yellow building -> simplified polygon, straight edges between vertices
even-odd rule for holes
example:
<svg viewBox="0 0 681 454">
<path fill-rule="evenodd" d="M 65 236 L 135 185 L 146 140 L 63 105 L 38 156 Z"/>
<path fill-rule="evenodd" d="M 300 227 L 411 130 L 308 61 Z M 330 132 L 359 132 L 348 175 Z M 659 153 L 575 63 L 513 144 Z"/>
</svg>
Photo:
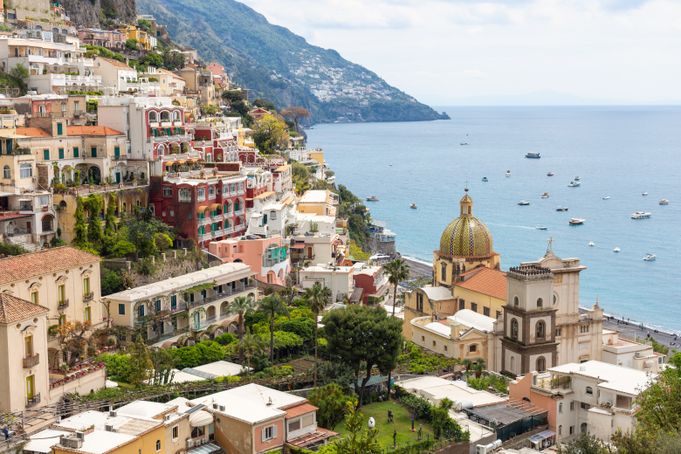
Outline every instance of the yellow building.
<svg viewBox="0 0 681 454">
<path fill-rule="evenodd" d="M 453 291 L 454 297 L 457 302 L 457 310 L 468 309 L 473 311 L 498 320 L 502 315 L 502 308 L 506 304 L 507 296 L 507 278 L 506 273 L 498 270 L 479 266 L 478 268 L 468 271 L 461 275 L 459 281 L 455 283 Z"/>
<path fill-rule="evenodd" d="M 151 50 L 155 47 L 154 43 L 156 38 L 150 36 L 146 31 L 134 25 L 126 25 L 118 30 L 126 35 L 126 40 L 133 39 L 137 41 L 140 48 L 147 51 Z"/>
<path fill-rule="evenodd" d="M 307 190 L 302 196 L 298 202 L 297 208 L 298 212 L 303 213 L 315 214 L 322 216 L 336 216 L 337 207 L 339 202 L 336 194 L 328 190 Z"/>
<path fill-rule="evenodd" d="M 325 165 L 324 152 L 320 149 L 317 149 L 309 151 L 309 158 L 314 161 L 318 162 L 318 164 L 322 166 Z"/>
</svg>

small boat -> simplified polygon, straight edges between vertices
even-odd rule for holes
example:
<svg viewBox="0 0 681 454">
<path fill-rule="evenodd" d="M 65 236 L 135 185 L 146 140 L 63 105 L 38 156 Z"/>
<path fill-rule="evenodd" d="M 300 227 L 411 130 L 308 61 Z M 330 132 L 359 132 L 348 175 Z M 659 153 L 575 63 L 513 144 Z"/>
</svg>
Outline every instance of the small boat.
<svg viewBox="0 0 681 454">
<path fill-rule="evenodd" d="M 531 159 L 539 159 L 541 158 L 541 154 L 540 153 L 532 152 L 528 152 L 525 156 L 526 158 Z"/>
<path fill-rule="evenodd" d="M 648 196 L 648 192 L 643 192 L 641 195 L 645 197 L 646 196 Z"/>
<path fill-rule="evenodd" d="M 655 254 L 647 253 L 643 258 L 644 261 L 648 261 L 649 262 L 654 261 L 656 260 L 656 256 Z"/>
<path fill-rule="evenodd" d="M 366 201 L 371 202 L 378 202 L 379 200 L 377 196 L 373 195 L 372 195 L 368 197 L 367 196 Z"/>
<path fill-rule="evenodd" d="M 659 201 L 659 205 L 664 206 L 669 205 L 669 200 L 665 198 L 664 198 Z"/>
<path fill-rule="evenodd" d="M 617 246 L 613 248 L 613 252 L 615 253 L 619 253 L 621 251 L 620 247 Z"/>
<path fill-rule="evenodd" d="M 415 203 L 411 203 L 410 208 L 413 209 L 417 209 L 417 205 Z"/>
<path fill-rule="evenodd" d="M 546 199 L 549 198 L 549 194 L 548 192 L 544 192 L 541 196 L 542 199 Z"/>
<path fill-rule="evenodd" d="M 569 225 L 575 226 L 584 224 L 585 220 L 586 219 L 580 218 L 571 218 L 569 221 Z"/>
<path fill-rule="evenodd" d="M 589 241 L 588 244 L 589 247 L 594 247 L 595 245 L 596 244 L 592 241 Z"/>
<path fill-rule="evenodd" d="M 608 200 L 612 197 L 608 195 L 604 196 L 603 195 L 602 200 Z"/>
<path fill-rule="evenodd" d="M 549 177 L 551 177 L 555 175 L 554 172 L 550 171 L 547 173 L 548 178 Z"/>
<path fill-rule="evenodd" d="M 631 219 L 639 220 L 642 219 L 647 219 L 651 217 L 652 213 L 648 212 L 641 211 L 637 211 L 631 214 Z"/>
<path fill-rule="evenodd" d="M 530 204 L 530 202 L 525 200 L 522 200 L 517 203 L 520 206 L 529 206 Z"/>
<path fill-rule="evenodd" d="M 539 230 L 544 231 L 548 230 L 548 227 L 544 226 L 536 226 L 536 229 Z"/>
<path fill-rule="evenodd" d="M 509 170 L 507 170 L 505 174 L 506 177 L 510 177 L 511 175 L 511 171 Z"/>
<path fill-rule="evenodd" d="M 460 142 L 460 146 L 467 146 L 470 144 L 467 142 Z"/>
<path fill-rule="evenodd" d="M 482 182 L 488 182 L 488 179 L 485 175 L 482 179 Z"/>
<path fill-rule="evenodd" d="M 564 207 L 560 206 L 556 208 L 556 211 L 561 212 L 566 212 L 568 211 L 568 207 Z"/>
<path fill-rule="evenodd" d="M 582 184 L 577 180 L 572 180 L 568 185 L 568 187 L 578 187 Z"/>
<path fill-rule="evenodd" d="M 579 176 L 575 176 L 574 179 L 574 181 L 581 181 L 581 178 Z"/>
</svg>

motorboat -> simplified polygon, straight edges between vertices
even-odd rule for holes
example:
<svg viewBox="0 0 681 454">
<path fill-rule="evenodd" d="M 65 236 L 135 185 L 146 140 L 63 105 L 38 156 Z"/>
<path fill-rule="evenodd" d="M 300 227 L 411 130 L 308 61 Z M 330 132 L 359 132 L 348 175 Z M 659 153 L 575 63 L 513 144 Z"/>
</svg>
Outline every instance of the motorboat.
<svg viewBox="0 0 681 454">
<path fill-rule="evenodd" d="M 613 248 L 613 252 L 615 253 L 619 253 L 621 251 L 620 247 L 617 246 Z"/>
<path fill-rule="evenodd" d="M 568 185 L 568 187 L 578 187 L 582 184 L 577 180 L 572 180 Z"/>
<path fill-rule="evenodd" d="M 540 153 L 532 152 L 528 152 L 525 156 L 526 158 L 531 159 L 539 159 L 541 158 L 541 154 Z"/>
<path fill-rule="evenodd" d="M 548 178 L 549 177 L 551 177 L 555 175 L 554 172 L 550 171 L 547 173 Z"/>
<path fill-rule="evenodd" d="M 664 198 L 659 201 L 659 205 L 664 206 L 669 205 L 669 200 L 665 198 Z"/>
<path fill-rule="evenodd" d="M 410 208 L 413 209 L 417 209 L 417 205 L 415 203 L 411 203 Z"/>
<path fill-rule="evenodd" d="M 648 261 L 649 262 L 654 261 L 656 260 L 656 256 L 655 254 L 647 253 L 643 258 L 644 261 Z"/>
<path fill-rule="evenodd" d="M 648 192 L 643 192 L 641 195 L 645 197 L 646 196 L 648 196 Z"/>
<path fill-rule="evenodd" d="M 574 179 L 574 181 L 581 181 L 581 178 L 579 176 L 575 176 Z"/>
<path fill-rule="evenodd" d="M 596 244 L 592 241 L 589 241 L 588 244 L 589 247 L 594 247 L 595 245 Z"/>
<path fill-rule="evenodd" d="M 548 227 L 544 226 L 536 226 L 536 229 L 539 230 L 544 231 L 548 230 Z"/>
<path fill-rule="evenodd" d="M 482 179 L 482 182 L 488 182 L 488 179 L 485 175 Z"/>
<path fill-rule="evenodd" d="M 575 226 L 584 224 L 585 220 L 586 219 L 580 218 L 571 218 L 569 221 L 569 225 Z"/>
<path fill-rule="evenodd" d="M 548 192 L 544 192 L 541 196 L 542 199 L 546 199 L 549 198 L 549 194 Z"/>
<path fill-rule="evenodd" d="M 525 200 L 522 200 L 517 203 L 520 206 L 529 206 L 530 204 L 530 202 Z"/>
<path fill-rule="evenodd" d="M 509 170 L 507 170 L 505 174 L 506 177 L 510 177 L 511 175 L 511 171 Z"/>
<path fill-rule="evenodd" d="M 367 196 L 366 201 L 371 202 L 378 202 L 379 200 L 377 196 L 373 195 L 372 195 L 368 197 Z"/>
<path fill-rule="evenodd" d="M 467 146 L 470 144 L 467 142 L 460 142 L 460 146 Z"/>
<path fill-rule="evenodd" d="M 603 195 L 602 200 L 608 200 L 612 197 L 608 195 L 604 196 Z"/>
<path fill-rule="evenodd" d="M 652 213 L 648 212 L 641 211 L 637 211 L 631 214 L 631 219 L 639 220 L 642 219 L 647 219 L 651 217 Z"/>
<path fill-rule="evenodd" d="M 568 207 L 564 207 L 560 206 L 556 208 L 556 211 L 561 212 L 566 212 L 568 211 Z"/>
</svg>

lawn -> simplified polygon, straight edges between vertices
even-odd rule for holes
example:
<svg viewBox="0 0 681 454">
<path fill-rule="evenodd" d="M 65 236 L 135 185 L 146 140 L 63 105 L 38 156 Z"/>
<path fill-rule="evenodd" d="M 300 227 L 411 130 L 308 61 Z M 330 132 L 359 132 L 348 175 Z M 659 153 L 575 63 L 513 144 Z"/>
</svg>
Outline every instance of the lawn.
<svg viewBox="0 0 681 454">
<path fill-rule="evenodd" d="M 425 421 L 415 420 L 415 431 L 411 433 L 411 416 L 409 410 L 393 400 L 388 402 L 379 402 L 363 406 L 359 411 L 367 417 L 374 417 L 378 431 L 378 438 L 379 442 L 382 446 L 387 448 L 393 446 L 393 432 L 397 429 L 397 446 L 403 446 L 418 441 L 418 429 L 420 424 L 423 428 L 422 439 L 433 438 L 432 429 Z M 333 429 L 342 436 L 346 434 L 345 424 L 342 422 Z M 392 410 L 394 422 L 388 424 L 388 410 Z"/>
</svg>

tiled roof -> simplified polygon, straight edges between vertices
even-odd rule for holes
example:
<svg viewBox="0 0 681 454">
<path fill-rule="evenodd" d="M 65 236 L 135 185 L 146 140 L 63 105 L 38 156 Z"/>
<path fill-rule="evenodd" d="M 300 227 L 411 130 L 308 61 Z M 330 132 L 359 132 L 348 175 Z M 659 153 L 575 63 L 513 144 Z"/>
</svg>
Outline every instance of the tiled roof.
<svg viewBox="0 0 681 454">
<path fill-rule="evenodd" d="M 51 137 L 50 133 L 43 129 L 35 127 L 16 127 L 16 134 L 20 136 L 37 137 Z"/>
<path fill-rule="evenodd" d="M 103 60 L 114 66 L 122 69 L 133 70 L 129 65 L 123 62 L 114 59 L 102 57 L 98 57 L 98 59 Z"/>
<path fill-rule="evenodd" d="M 16 297 L 6 293 L 0 293 L 0 324 L 10 324 L 24 320 L 48 312 L 47 308 Z"/>
<path fill-rule="evenodd" d="M 506 273 L 485 267 L 479 267 L 462 275 L 463 281 L 456 284 L 456 286 L 494 297 L 505 301 L 507 297 L 507 282 Z"/>
<path fill-rule="evenodd" d="M 114 129 L 104 126 L 67 126 L 67 135 L 70 136 L 88 135 L 89 136 L 105 136 L 120 135 L 124 135 L 124 133 Z"/>
<path fill-rule="evenodd" d="M 42 251 L 31 253 L 0 259 L 0 285 L 18 281 L 59 271 L 99 262 L 99 257 L 72 247 L 62 247 L 47 249 Z"/>
<path fill-rule="evenodd" d="M 308 413 L 313 412 L 317 412 L 318 408 L 308 403 L 305 403 L 288 409 L 286 411 L 286 418 L 292 418 Z"/>
</svg>

